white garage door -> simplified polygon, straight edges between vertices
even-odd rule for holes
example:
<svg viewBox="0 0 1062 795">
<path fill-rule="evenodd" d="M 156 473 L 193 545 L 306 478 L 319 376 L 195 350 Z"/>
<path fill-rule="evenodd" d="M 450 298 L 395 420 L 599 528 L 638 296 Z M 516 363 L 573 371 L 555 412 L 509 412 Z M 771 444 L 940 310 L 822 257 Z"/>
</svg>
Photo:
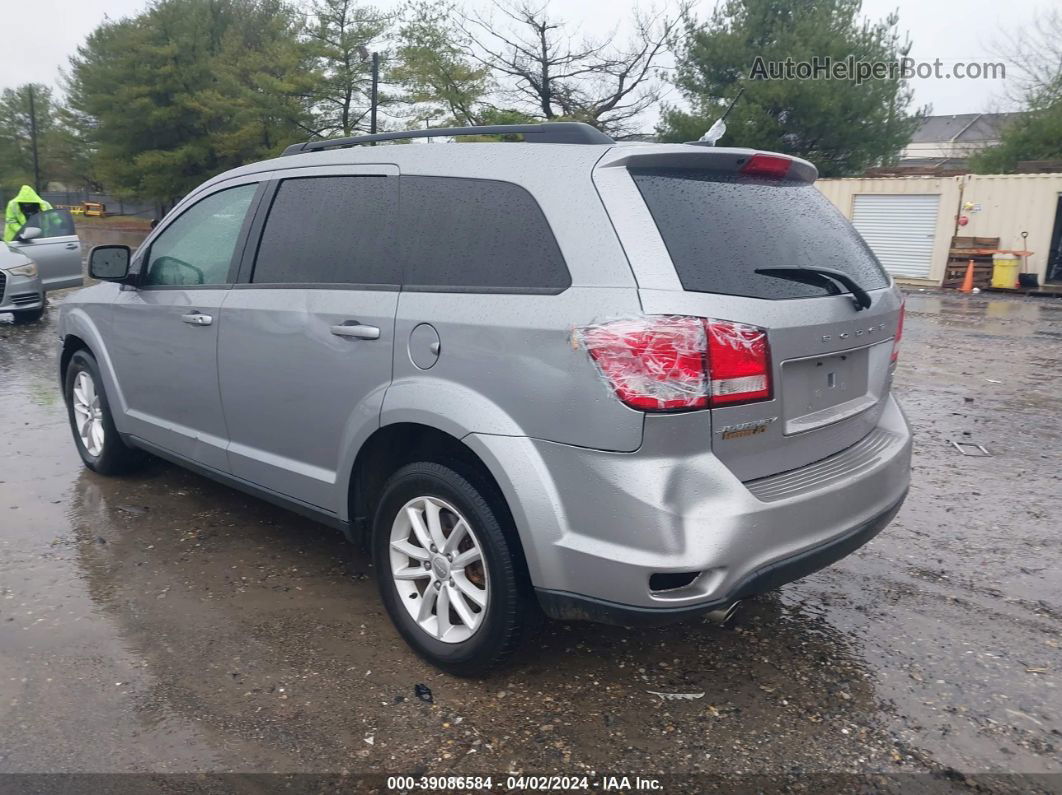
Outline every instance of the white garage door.
<svg viewBox="0 0 1062 795">
<path fill-rule="evenodd" d="M 899 277 L 929 278 L 940 197 L 939 194 L 925 195 L 885 194 L 860 194 L 854 196 L 852 222 L 889 273 Z"/>
</svg>

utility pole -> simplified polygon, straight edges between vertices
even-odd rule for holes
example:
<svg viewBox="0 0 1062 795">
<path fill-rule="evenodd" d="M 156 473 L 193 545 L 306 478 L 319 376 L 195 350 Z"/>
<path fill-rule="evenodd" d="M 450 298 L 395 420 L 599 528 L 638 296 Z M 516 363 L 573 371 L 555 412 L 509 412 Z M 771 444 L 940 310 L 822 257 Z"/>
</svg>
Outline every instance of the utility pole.
<svg viewBox="0 0 1062 795">
<path fill-rule="evenodd" d="M 40 181 L 37 126 L 36 120 L 34 88 L 31 83 L 27 88 L 28 92 L 31 135 L 31 142 L 33 162 L 34 178 L 34 188 L 37 192 L 41 190 Z"/>
<path fill-rule="evenodd" d="M 371 134 L 376 134 L 377 130 L 378 87 L 379 79 L 379 52 L 373 52 L 371 58 L 372 62 L 371 81 L 371 98 L 370 121 L 370 130 Z"/>
</svg>

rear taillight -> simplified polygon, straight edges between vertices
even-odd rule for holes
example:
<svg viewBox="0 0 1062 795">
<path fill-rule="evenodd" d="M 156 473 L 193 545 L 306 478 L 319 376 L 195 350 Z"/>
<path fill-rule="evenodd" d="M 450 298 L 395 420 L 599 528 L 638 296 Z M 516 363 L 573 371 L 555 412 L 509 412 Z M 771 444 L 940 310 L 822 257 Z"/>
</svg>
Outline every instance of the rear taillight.
<svg viewBox="0 0 1062 795">
<path fill-rule="evenodd" d="M 706 325 L 708 340 L 708 355 L 711 384 L 711 402 L 713 406 L 752 402 L 770 398 L 770 361 L 766 331 L 760 327 L 724 321 L 707 320 Z"/>
<path fill-rule="evenodd" d="M 765 330 L 751 325 L 683 316 L 646 316 L 633 319 L 614 321 L 576 329 L 575 340 L 586 349 L 620 400 L 633 409 L 659 412 L 692 410 L 769 399 L 771 394 L 769 347 Z"/>
<path fill-rule="evenodd" d="M 786 176 L 793 161 L 788 158 L 774 155 L 756 154 L 749 158 L 740 170 L 740 174 L 775 179 L 782 179 Z"/>
<path fill-rule="evenodd" d="M 905 298 L 901 303 L 898 319 L 897 329 L 894 338 L 894 343 L 890 362 L 895 364 L 898 360 L 900 345 L 903 329 L 905 314 Z"/>
<path fill-rule="evenodd" d="M 584 346 L 621 401 L 633 408 L 650 411 L 668 411 L 704 408 L 708 405 L 707 391 L 705 329 L 699 318 L 675 316 L 655 316 L 610 322 L 577 329 L 577 338 Z"/>
</svg>

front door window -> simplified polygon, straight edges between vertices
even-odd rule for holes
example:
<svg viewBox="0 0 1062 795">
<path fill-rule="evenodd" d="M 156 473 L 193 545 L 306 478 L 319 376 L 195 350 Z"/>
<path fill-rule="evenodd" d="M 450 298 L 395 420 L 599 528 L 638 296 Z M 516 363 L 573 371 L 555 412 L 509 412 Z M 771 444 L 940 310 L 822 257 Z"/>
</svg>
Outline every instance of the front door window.
<svg viewBox="0 0 1062 795">
<path fill-rule="evenodd" d="M 164 230 L 152 244 L 149 252 L 142 286 L 215 285 L 227 284 L 236 243 L 257 187 L 254 183 L 220 191 L 205 198 L 187 210 Z"/>
</svg>

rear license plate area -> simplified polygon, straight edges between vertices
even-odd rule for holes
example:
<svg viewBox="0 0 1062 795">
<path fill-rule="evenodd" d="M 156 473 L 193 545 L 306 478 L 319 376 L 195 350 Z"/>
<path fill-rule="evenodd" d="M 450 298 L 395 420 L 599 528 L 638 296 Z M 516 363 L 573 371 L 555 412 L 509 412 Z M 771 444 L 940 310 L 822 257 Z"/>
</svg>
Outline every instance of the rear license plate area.
<svg viewBox="0 0 1062 795">
<path fill-rule="evenodd" d="M 868 372 L 869 348 L 862 348 L 823 356 L 786 361 L 782 367 L 784 434 L 798 433 L 840 421 L 863 411 L 877 402 L 868 392 Z"/>
</svg>

